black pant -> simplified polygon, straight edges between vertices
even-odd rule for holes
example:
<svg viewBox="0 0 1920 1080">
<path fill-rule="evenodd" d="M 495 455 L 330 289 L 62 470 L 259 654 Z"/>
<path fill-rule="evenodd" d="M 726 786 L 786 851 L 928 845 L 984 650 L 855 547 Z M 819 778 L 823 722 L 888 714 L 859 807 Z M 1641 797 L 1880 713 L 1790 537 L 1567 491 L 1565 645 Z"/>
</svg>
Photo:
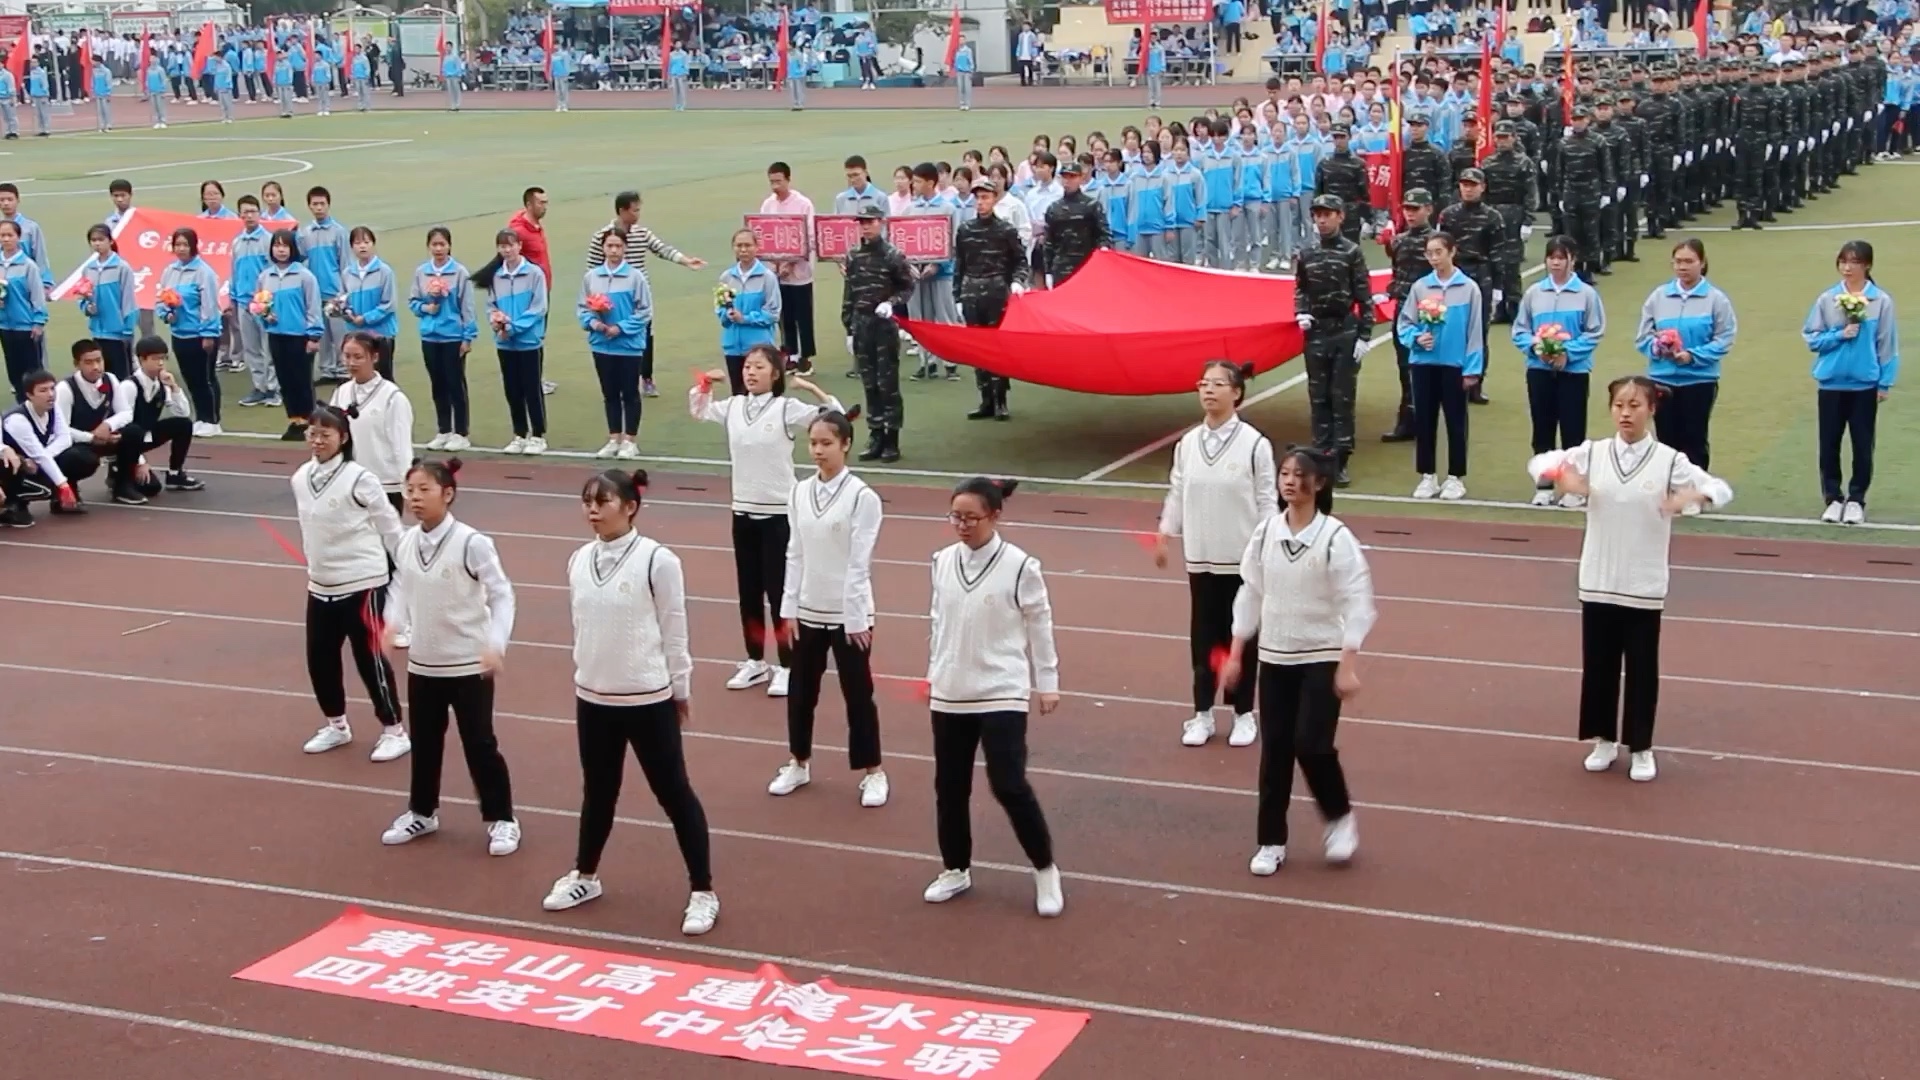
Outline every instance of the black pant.
<svg viewBox="0 0 1920 1080">
<path fill-rule="evenodd" d="M 1691 462 L 1704 470 L 1709 468 L 1709 429 L 1712 412 L 1717 397 L 1718 381 L 1679 386 L 1666 386 L 1670 394 L 1660 405 L 1654 417 L 1657 436 L 1661 442 L 1685 454 Z"/>
<path fill-rule="evenodd" d="M 706 815 L 688 777 L 675 703 L 671 700 L 638 706 L 607 706 L 576 699 L 577 740 L 584 786 L 576 867 L 581 874 L 594 875 L 611 832 L 624 775 L 625 749 L 630 745 L 655 798 L 672 825 L 689 876 L 691 891 L 711 891 L 710 840 Z"/>
<path fill-rule="evenodd" d="M 813 283 L 795 284 L 780 283 L 779 288 L 782 303 L 781 318 L 781 348 L 783 353 L 798 360 L 810 359 L 816 355 L 815 341 Z"/>
<path fill-rule="evenodd" d="M 1231 645 L 1232 607 L 1243 580 L 1236 573 L 1190 573 L 1190 649 L 1193 673 L 1193 701 L 1196 714 L 1210 712 L 1219 690 L 1217 672 L 1219 660 Z M 1250 714 L 1254 710 L 1255 674 L 1253 665 L 1247 665 L 1239 681 L 1222 695 L 1238 715 Z"/>
<path fill-rule="evenodd" d="M 1306 336 L 1304 358 L 1307 377 L 1313 445 L 1322 451 L 1352 453 L 1355 440 L 1355 405 L 1359 364 L 1353 357 L 1358 329 L 1349 318 L 1317 322 Z"/>
<path fill-rule="evenodd" d="M 1461 368 L 1440 364 L 1411 364 L 1410 369 L 1414 405 L 1415 461 L 1416 472 L 1422 476 L 1436 474 L 1436 451 L 1440 418 L 1444 415 L 1448 436 L 1448 476 L 1463 478 L 1467 475 L 1468 453 L 1468 419 L 1467 398 Z"/>
<path fill-rule="evenodd" d="M 121 429 L 119 442 L 115 448 L 115 467 L 119 482 L 131 484 L 140 458 L 144 452 L 166 445 L 169 449 L 169 472 L 183 473 L 192 441 L 192 420 L 176 416 L 158 419 L 150 430 L 142 429 L 139 425 L 131 424 Z"/>
<path fill-rule="evenodd" d="M 658 325 L 650 325 L 645 348 L 640 361 L 639 369 L 642 379 L 648 382 L 653 381 L 655 370 L 655 343 L 658 337 Z"/>
<path fill-rule="evenodd" d="M 1534 454 L 1575 447 L 1586 441 L 1588 403 L 1590 380 L 1590 373 L 1549 370 L 1529 367 L 1525 372 L 1532 432 L 1531 444 Z"/>
<path fill-rule="evenodd" d="M 996 285 L 993 291 L 958 297 L 958 305 L 963 321 L 967 326 L 996 327 L 1002 321 L 1010 298 L 1010 289 Z M 976 387 L 980 395 L 982 410 L 989 410 L 1003 404 L 1011 381 L 982 368 L 975 367 Z"/>
<path fill-rule="evenodd" d="M 1873 389 L 1844 391 L 1822 389 L 1818 391 L 1819 470 L 1823 501 L 1830 503 L 1841 500 L 1843 474 L 1840 459 L 1840 446 L 1843 433 L 1850 436 L 1852 455 L 1852 479 L 1846 486 L 1846 499 L 1864 505 L 1873 474 L 1875 433 L 1879 393 Z"/>
<path fill-rule="evenodd" d="M 732 535 L 739 602 L 747 656 L 750 660 L 763 661 L 770 617 L 774 621 L 778 663 L 783 667 L 791 667 L 791 644 L 778 629 L 778 615 L 785 583 L 785 554 L 789 536 L 789 522 L 784 514 L 760 518 L 736 512 L 732 516 Z"/>
<path fill-rule="evenodd" d="M 1602 603 L 1582 602 L 1582 636 L 1583 668 L 1580 697 L 1579 738 L 1625 742 L 1630 753 L 1651 749 L 1658 702 L 1661 612 Z M 1624 723 L 1621 696 L 1622 668 L 1625 673 Z"/>
<path fill-rule="evenodd" d="M 121 381 L 132 377 L 133 366 L 132 349 L 132 341 L 127 339 L 107 338 L 95 338 L 96 342 L 101 348 L 106 370 Z"/>
<path fill-rule="evenodd" d="M 1291 665 L 1260 663 L 1259 693 L 1263 732 L 1258 789 L 1257 846 L 1284 846 L 1288 841 L 1287 814 L 1291 798 L 1292 774 L 1296 760 L 1324 819 L 1330 822 L 1346 816 L 1351 809 L 1346 781 L 1334 744 L 1341 703 L 1334 686 L 1336 661 Z"/>
<path fill-rule="evenodd" d="M 322 598 L 309 594 L 307 606 L 307 665 L 315 696 L 326 719 L 344 719 L 347 707 L 340 650 L 343 644 L 348 644 L 379 721 L 389 727 L 401 723 L 394 673 L 379 643 L 387 592 L 386 585 L 336 598 Z"/>
<path fill-rule="evenodd" d="M 544 437 L 547 429 L 542 380 L 543 349 L 526 350 L 497 349 L 505 397 L 509 408 L 513 432 L 516 437 Z"/>
<path fill-rule="evenodd" d="M 426 676 L 408 672 L 409 711 L 412 717 L 412 740 L 410 810 L 419 816 L 433 816 L 439 808 L 443 762 L 450 710 L 456 724 L 470 776 L 479 802 L 483 822 L 514 820 L 509 769 L 500 752 L 494 729 L 495 682 L 491 677 L 477 674 L 451 677 Z"/>
<path fill-rule="evenodd" d="M 830 651 L 836 664 L 848 721 L 850 768 L 861 770 L 879 767 L 882 761 L 879 722 L 870 665 L 870 652 L 851 643 L 842 627 L 826 628 L 800 623 L 794 644 L 790 690 L 787 705 L 787 722 L 790 751 L 796 761 L 807 762 L 812 756 L 815 714 Z"/>
<path fill-rule="evenodd" d="M 743 397 L 748 393 L 744 382 L 744 368 L 745 354 L 729 354 L 723 356 L 724 365 L 727 372 L 730 394 Z"/>
<path fill-rule="evenodd" d="M 946 870 L 970 869 L 972 849 L 970 806 L 976 752 L 984 750 L 989 789 L 1007 814 L 1018 841 L 1031 864 L 1038 870 L 1054 865 L 1051 839 L 1044 815 L 1026 775 L 1028 714 L 1010 711 L 979 714 L 932 713 L 938 845 Z"/>
<path fill-rule="evenodd" d="M 469 433 L 469 398 L 466 374 L 466 359 L 458 342 L 423 341 L 421 346 L 434 406 L 437 432 L 443 434 L 458 434 L 464 437 Z"/>
<path fill-rule="evenodd" d="M 315 405 L 313 377 L 313 354 L 307 351 L 308 337 L 270 333 L 267 337 L 268 351 L 280 389 L 283 407 L 288 419 L 304 422 L 311 414 Z"/>
<path fill-rule="evenodd" d="M 642 413 L 640 387 L 640 355 L 619 355 L 596 351 L 592 354 L 601 389 L 608 433 L 622 432 L 630 437 L 637 435 Z"/>
<path fill-rule="evenodd" d="M 1397 371 L 1400 389 L 1400 396 L 1396 421 L 1396 430 L 1402 430 L 1410 421 L 1413 405 L 1410 356 L 1410 348 L 1399 340 L 1398 333 L 1390 335 L 1395 352 Z M 1393 322 L 1397 325 L 1400 310 L 1407 301 L 1404 297 L 1395 303 Z"/>
<path fill-rule="evenodd" d="M 220 424 L 221 390 L 215 367 L 215 350 L 205 344 L 207 339 L 174 335 L 170 342 L 193 404 L 196 422 Z"/>
<path fill-rule="evenodd" d="M 16 401 L 25 401 L 23 384 L 25 376 L 43 367 L 39 340 L 28 330 L 0 330 L 0 354 L 4 354 L 7 376 Z"/>
<path fill-rule="evenodd" d="M 55 493 L 45 474 L 37 471 L 26 472 L 24 455 L 20 472 L 4 472 L 6 501 L 10 505 L 52 500 Z M 91 477 L 98 470 L 99 458 L 89 447 L 74 445 L 56 456 L 55 461 L 76 493 L 82 481 Z"/>
</svg>

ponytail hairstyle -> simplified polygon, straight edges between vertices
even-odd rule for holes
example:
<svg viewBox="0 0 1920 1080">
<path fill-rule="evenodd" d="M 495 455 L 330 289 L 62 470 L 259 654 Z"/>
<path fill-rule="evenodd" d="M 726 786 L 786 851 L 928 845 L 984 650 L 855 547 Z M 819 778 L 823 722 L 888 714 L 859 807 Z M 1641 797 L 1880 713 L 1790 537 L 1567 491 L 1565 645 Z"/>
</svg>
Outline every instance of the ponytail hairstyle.
<svg viewBox="0 0 1920 1080">
<path fill-rule="evenodd" d="M 458 491 L 457 475 L 463 467 L 463 462 L 457 456 L 443 460 L 420 458 L 413 459 L 406 474 L 409 479 L 416 473 L 422 473 L 440 487 Z"/>
<path fill-rule="evenodd" d="M 1201 374 L 1202 378 L 1217 371 L 1226 377 L 1234 389 L 1236 407 L 1244 402 L 1247 383 L 1254 375 L 1252 363 L 1237 365 L 1227 360 L 1212 360 L 1204 363 Z"/>
<path fill-rule="evenodd" d="M 747 351 L 742 361 L 743 368 L 746 361 L 758 356 L 769 365 L 773 373 L 770 394 L 774 397 L 781 397 L 785 395 L 786 388 L 785 379 L 785 359 L 775 346 L 763 344 L 754 346 Z"/>
<path fill-rule="evenodd" d="M 619 470 L 608 470 L 589 477 L 582 489 L 582 502 L 616 501 L 624 507 L 630 505 L 633 509 L 628 515 L 630 521 L 639 511 L 648 482 L 648 474 L 644 468 L 630 472 Z"/>
<path fill-rule="evenodd" d="M 838 410 L 823 407 L 809 423 L 809 431 L 815 426 L 823 424 L 829 426 L 837 439 L 844 445 L 850 445 L 854 438 L 853 417 Z M 859 408 L 856 407 L 849 412 L 857 414 Z"/>
<path fill-rule="evenodd" d="M 1836 263 L 1843 261 L 1853 261 L 1861 263 L 1866 267 L 1866 281 L 1873 282 L 1872 269 L 1874 262 L 1874 249 L 1869 241 L 1856 239 L 1843 243 L 1836 257 Z"/>
<path fill-rule="evenodd" d="M 490 290 L 496 275 L 503 268 L 504 258 L 498 254 L 497 249 L 500 245 L 511 243 L 518 245 L 520 240 L 517 234 L 511 229 L 501 229 L 496 232 L 495 243 L 496 253 L 490 260 L 469 276 L 474 285 L 481 289 Z"/>
<path fill-rule="evenodd" d="M 96 236 L 109 241 L 109 252 L 118 253 L 117 242 L 113 239 L 111 230 L 104 224 L 95 224 L 88 228 L 86 235 L 89 246 Z M 1871 261 L 1869 257 L 1869 266 Z"/>
<path fill-rule="evenodd" d="M 976 476 L 962 481 L 953 488 L 952 497 L 972 495 L 981 499 L 991 515 L 999 516 L 1007 499 L 1013 495 L 1018 486 L 1018 481 L 1011 479 L 992 479 L 982 476 Z"/>
<path fill-rule="evenodd" d="M 330 405 L 316 404 L 311 411 L 308 420 L 308 425 L 326 428 L 337 431 L 342 436 L 342 448 L 337 456 L 346 461 L 354 461 L 350 419 L 346 413 Z"/>
<path fill-rule="evenodd" d="M 1607 399 L 1610 406 L 1623 390 L 1637 389 L 1647 401 L 1650 414 L 1656 414 L 1670 392 L 1668 388 L 1643 375 L 1636 374 L 1620 377 L 1607 384 Z"/>
<path fill-rule="evenodd" d="M 1280 459 L 1276 472 L 1291 461 L 1310 481 L 1315 488 L 1314 504 L 1317 512 L 1324 515 L 1331 515 L 1333 508 L 1333 481 L 1336 471 L 1335 458 L 1329 453 L 1314 447 L 1294 445 L 1289 447 Z"/>
</svg>

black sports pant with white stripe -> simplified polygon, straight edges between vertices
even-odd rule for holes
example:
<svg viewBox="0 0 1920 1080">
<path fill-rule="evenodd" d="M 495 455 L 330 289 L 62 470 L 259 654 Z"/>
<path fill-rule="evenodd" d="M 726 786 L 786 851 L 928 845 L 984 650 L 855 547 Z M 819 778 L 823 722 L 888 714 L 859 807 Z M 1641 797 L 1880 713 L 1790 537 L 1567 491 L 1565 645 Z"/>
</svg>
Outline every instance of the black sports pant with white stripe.
<svg viewBox="0 0 1920 1080">
<path fill-rule="evenodd" d="M 388 589 L 384 586 L 336 597 L 308 596 L 306 644 L 308 668 L 316 700 L 326 719 L 345 718 L 347 709 L 341 646 L 348 646 L 381 725 L 391 727 L 401 723 L 395 674 L 379 643 Z"/>
<path fill-rule="evenodd" d="M 408 691 L 412 728 L 410 811 L 426 818 L 434 815 L 439 807 L 445 742 L 451 712 L 478 800 L 483 821 L 490 823 L 513 819 L 510 775 L 494 733 L 495 681 L 486 675 L 429 676 L 408 672 Z"/>
<path fill-rule="evenodd" d="M 808 761 L 812 756 L 815 714 L 824 681 L 829 651 L 836 663 L 848 721 L 850 766 L 858 771 L 877 767 L 882 763 L 879 720 L 870 665 L 870 652 L 852 643 L 842 627 L 822 627 L 800 622 L 793 648 L 790 691 L 787 703 L 787 721 L 790 751 L 796 761 Z"/>
</svg>

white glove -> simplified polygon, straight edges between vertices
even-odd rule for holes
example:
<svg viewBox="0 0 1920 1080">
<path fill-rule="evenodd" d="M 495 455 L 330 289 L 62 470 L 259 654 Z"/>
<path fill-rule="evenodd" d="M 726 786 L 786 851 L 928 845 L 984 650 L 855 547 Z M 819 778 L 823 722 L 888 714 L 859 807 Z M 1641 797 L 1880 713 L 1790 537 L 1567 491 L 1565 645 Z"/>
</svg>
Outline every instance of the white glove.
<svg viewBox="0 0 1920 1080">
<path fill-rule="evenodd" d="M 1639 186 L 1644 189 L 1649 186 L 1650 180 L 1650 175 L 1642 173 L 1639 177 Z"/>
<path fill-rule="evenodd" d="M 1774 154 L 1774 148 L 1770 145 L 1766 147 L 1764 160 L 1771 161 Z"/>
<path fill-rule="evenodd" d="M 1693 152 L 1689 150 L 1684 153 L 1684 163 L 1689 166 L 1693 163 L 1694 157 Z"/>
<path fill-rule="evenodd" d="M 1625 186 L 1619 186 L 1616 190 L 1615 198 L 1624 201 L 1627 194 L 1627 190 Z"/>
<path fill-rule="evenodd" d="M 889 318 L 893 313 L 893 307 L 890 301 L 883 301 L 875 307 L 874 313 L 881 318 Z"/>
<path fill-rule="evenodd" d="M 1500 305 L 1503 301 L 1503 290 L 1495 289 L 1492 293 L 1492 304 L 1496 306 Z"/>
<path fill-rule="evenodd" d="M 1873 118 L 1873 114 L 1871 110 L 1862 112 L 1862 123 L 1871 123 Z"/>
<path fill-rule="evenodd" d="M 1314 323 L 1313 316 L 1306 314 L 1301 314 L 1296 316 L 1296 323 L 1303 332 L 1311 329 Z"/>
<path fill-rule="evenodd" d="M 1812 140 L 1810 137 L 1801 140 L 1800 147 L 1803 154 L 1811 150 L 1812 144 Z"/>
<path fill-rule="evenodd" d="M 1841 126 L 1839 121 L 1835 121 L 1831 126 L 1831 132 L 1836 135 L 1840 132 Z"/>
<path fill-rule="evenodd" d="M 1676 170 L 1682 167 L 1683 161 L 1682 155 L 1676 154 L 1672 160 L 1672 168 Z"/>
<path fill-rule="evenodd" d="M 849 355 L 853 355 L 855 351 L 853 336 L 849 335 L 845 340 L 846 351 Z"/>
<path fill-rule="evenodd" d="M 1354 354 L 1354 358 L 1356 362 L 1363 360 L 1370 347 L 1370 342 L 1366 340 L 1358 340 L 1355 345 Z"/>
<path fill-rule="evenodd" d="M 1027 286 L 1016 282 L 1011 285 L 1010 293 L 1017 296 L 1023 294 L 1027 291 Z"/>
<path fill-rule="evenodd" d="M 1520 228 L 1520 234 L 1523 241 L 1530 239 L 1533 231 L 1533 226 L 1528 223 L 1523 223 Z"/>
<path fill-rule="evenodd" d="M 1609 207 L 1611 203 L 1611 197 L 1602 194 L 1599 201 L 1599 206 L 1601 209 L 1605 209 Z"/>
</svg>

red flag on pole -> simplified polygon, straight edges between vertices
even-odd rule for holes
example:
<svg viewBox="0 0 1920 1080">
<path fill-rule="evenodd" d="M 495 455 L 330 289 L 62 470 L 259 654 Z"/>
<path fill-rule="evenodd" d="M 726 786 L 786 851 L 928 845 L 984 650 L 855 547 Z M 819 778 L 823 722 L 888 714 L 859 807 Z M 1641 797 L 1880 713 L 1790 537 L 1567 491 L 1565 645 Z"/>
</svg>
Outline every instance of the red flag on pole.
<svg viewBox="0 0 1920 1080">
<path fill-rule="evenodd" d="M 17 99 L 24 99 L 26 95 L 26 83 L 31 51 L 31 28 L 25 28 L 14 42 L 7 57 L 6 69 L 13 74 L 16 86 Z"/>
<path fill-rule="evenodd" d="M 449 43 L 444 15 L 440 17 L 438 38 L 436 44 L 436 53 L 443 67 L 449 52 Z"/>
<path fill-rule="evenodd" d="M 1324 71 L 1325 67 L 1324 61 L 1329 35 L 1329 0 L 1320 0 L 1314 47 L 1314 71 Z"/>
<path fill-rule="evenodd" d="M 542 38 L 542 47 L 545 58 L 544 69 L 549 80 L 553 77 L 553 56 L 555 44 L 555 35 L 553 17 L 550 12 L 545 21 Z"/>
<path fill-rule="evenodd" d="M 190 70 L 193 78 L 197 81 L 205 72 L 206 67 L 212 56 L 214 48 L 215 31 L 213 22 L 206 22 L 202 26 L 193 51 Z"/>
<path fill-rule="evenodd" d="M 1570 126 L 1573 115 L 1573 110 L 1577 95 L 1575 47 L 1570 37 L 1567 46 L 1563 51 L 1562 94 L 1563 123 Z"/>
<path fill-rule="evenodd" d="M 86 30 L 81 38 L 79 61 L 81 76 L 81 85 L 84 93 L 91 96 L 93 92 L 93 72 L 94 64 L 92 30 Z"/>
<path fill-rule="evenodd" d="M 1475 155 L 1476 163 L 1483 161 L 1493 150 L 1493 97 L 1492 36 L 1483 34 L 1481 44 L 1481 66 L 1477 105 L 1479 124 L 1479 132 Z"/>
<path fill-rule="evenodd" d="M 314 69 L 317 57 L 315 33 L 312 21 L 310 19 L 306 24 L 305 72 L 311 73 Z"/>
<path fill-rule="evenodd" d="M 1704 58 L 1708 55 L 1709 41 L 1709 32 L 1712 17 L 1711 13 L 1710 0 L 1697 0 L 1693 18 L 1697 57 Z"/>
<path fill-rule="evenodd" d="M 945 69 L 952 74 L 962 39 L 960 0 L 954 0 L 954 6 L 951 14 L 949 26 L 949 37 L 946 50 L 945 61 Z"/>
<path fill-rule="evenodd" d="M 1497 12 L 1494 47 L 1496 51 L 1504 48 L 1508 30 L 1508 12 L 1505 3 L 1496 3 Z"/>
<path fill-rule="evenodd" d="M 789 9 L 782 6 L 777 42 L 774 85 L 776 89 L 784 85 L 786 80 L 790 49 Z"/>
<path fill-rule="evenodd" d="M 150 37 L 150 29 L 143 29 L 140 42 L 138 65 L 139 93 L 146 94 L 147 75 L 151 60 Z"/>
<path fill-rule="evenodd" d="M 1392 205 L 1390 210 L 1395 232 L 1405 227 L 1403 167 L 1404 159 L 1400 98 L 1397 94 L 1389 101 L 1388 156 L 1390 172 L 1389 183 Z"/>
</svg>

